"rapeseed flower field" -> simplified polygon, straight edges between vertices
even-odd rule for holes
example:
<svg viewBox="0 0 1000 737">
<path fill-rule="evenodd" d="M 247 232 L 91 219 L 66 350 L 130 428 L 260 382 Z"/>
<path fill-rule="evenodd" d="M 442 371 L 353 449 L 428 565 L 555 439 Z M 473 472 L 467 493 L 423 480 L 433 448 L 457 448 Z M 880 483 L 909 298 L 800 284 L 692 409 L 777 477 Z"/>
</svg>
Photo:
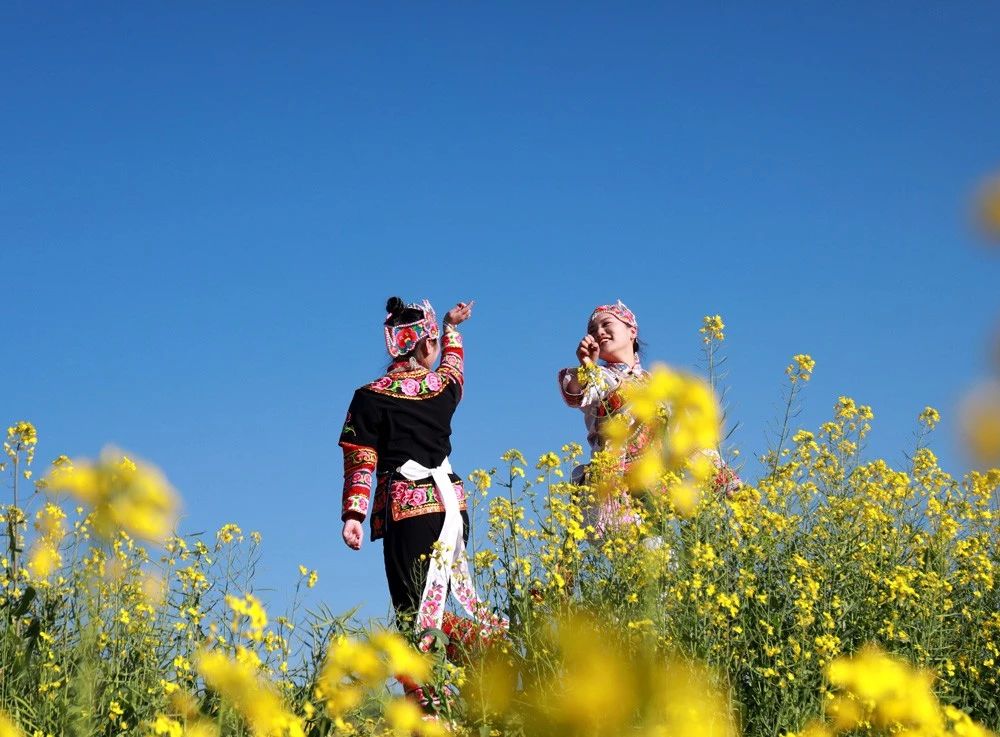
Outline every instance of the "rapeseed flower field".
<svg viewBox="0 0 1000 737">
<path fill-rule="evenodd" d="M 942 469 L 930 443 L 941 415 L 929 406 L 914 419 L 919 431 L 903 465 L 863 457 L 863 449 L 875 419 L 872 408 L 841 396 L 819 428 L 794 428 L 796 408 L 817 365 L 808 354 L 794 355 L 787 366 L 784 414 L 757 478 L 732 483 L 741 460 L 722 433 L 726 415 L 719 402 L 726 323 L 716 314 L 705 318 L 699 332 L 706 359 L 706 380 L 660 365 L 626 397 L 635 415 L 656 439 L 625 475 L 616 463 L 627 428 L 608 424 L 608 447 L 592 459 L 586 485 L 570 482 L 583 448 L 570 443 L 531 462 L 517 449 L 506 452 L 497 467 L 470 472 L 473 522 L 487 537 L 471 555 L 479 592 L 511 625 L 503 637 L 440 637 L 426 654 L 395 630 L 370 630 L 321 606 L 304 615 L 300 604 L 321 573 L 302 566 L 288 611 L 275 616 L 254 593 L 253 565 L 263 553 L 262 536 L 229 521 L 210 540 L 175 533 L 180 499 L 160 469 L 113 447 L 91 462 L 59 456 L 35 479 L 38 432 L 27 420 L 8 427 L 2 467 L 12 495 L 1 511 L 4 540 L 0 572 L 0 737 L 289 735 L 656 736 L 986 735 L 1000 726 L 1000 534 L 997 523 L 1000 484 L 989 403 L 977 402 L 966 430 L 983 467 L 956 478 Z M 427 685 L 436 713 L 432 720 L 394 686 L 396 676 Z M 626 522 L 597 525 L 593 509 L 624 494 L 632 506 Z"/>
</svg>

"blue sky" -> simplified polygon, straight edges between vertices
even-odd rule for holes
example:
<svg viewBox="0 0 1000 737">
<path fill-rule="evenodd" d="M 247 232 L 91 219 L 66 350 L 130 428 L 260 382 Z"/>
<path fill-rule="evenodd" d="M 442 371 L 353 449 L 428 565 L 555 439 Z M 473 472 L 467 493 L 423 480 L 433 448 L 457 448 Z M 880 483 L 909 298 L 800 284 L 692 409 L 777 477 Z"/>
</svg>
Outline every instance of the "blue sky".
<svg viewBox="0 0 1000 737">
<path fill-rule="evenodd" d="M 335 442 L 353 388 L 375 377 L 385 362 L 380 327 L 386 296 L 429 297 L 442 311 L 457 300 L 476 299 L 476 314 L 466 327 L 469 385 L 454 424 L 454 465 L 461 472 L 490 465 L 512 445 L 532 456 L 584 437 L 582 421 L 557 398 L 554 371 L 570 362 L 592 305 L 620 297 L 637 312 L 650 358 L 692 368 L 698 360 L 700 317 L 720 312 L 726 320 L 733 416 L 743 423 L 735 438 L 747 458 L 764 449 L 763 428 L 778 415 L 783 368 L 794 353 L 809 352 L 818 363 L 799 424 L 817 426 L 841 393 L 873 406 L 877 420 L 868 451 L 899 462 L 926 403 L 944 414 L 934 446 L 951 471 L 966 465 L 954 438 L 955 405 L 971 383 L 987 371 L 987 342 L 1000 320 L 999 260 L 981 247 L 968 221 L 972 195 L 983 176 L 1000 169 L 1000 8 L 987 2 L 891 9 L 866 3 L 671 9 L 663 4 L 10 3 L 0 8 L 0 55 L 5 81 L 0 103 L 0 213 L 6 305 L 0 421 L 33 420 L 40 430 L 39 466 L 59 453 L 94 456 L 109 441 L 161 465 L 186 499 L 185 530 L 206 530 L 234 520 L 265 535 L 260 584 L 281 602 L 301 561 L 321 571 L 316 597 L 338 611 L 362 602 L 368 615 L 388 609 L 379 543 L 352 554 L 340 541 L 341 456 Z"/>
</svg>

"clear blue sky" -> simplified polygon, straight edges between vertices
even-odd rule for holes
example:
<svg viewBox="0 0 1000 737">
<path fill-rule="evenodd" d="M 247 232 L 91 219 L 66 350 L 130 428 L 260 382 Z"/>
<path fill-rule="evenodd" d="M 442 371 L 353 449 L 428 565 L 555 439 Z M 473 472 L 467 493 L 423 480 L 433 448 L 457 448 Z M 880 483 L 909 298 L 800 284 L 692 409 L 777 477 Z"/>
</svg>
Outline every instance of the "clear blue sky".
<svg viewBox="0 0 1000 737">
<path fill-rule="evenodd" d="M 981 177 L 1000 168 L 1000 8 L 993 2 L 912 5 L 894 11 L 869 3 L 732 4 L 729 9 L 665 9 L 661 3 L 470 4 L 462 3 L 19 3 L 0 7 L 0 214 L 5 307 L 0 422 L 30 419 L 39 426 L 39 466 L 59 453 L 93 456 L 109 441 L 161 465 L 186 499 L 185 530 L 212 529 L 231 519 L 265 534 L 261 583 L 280 601 L 300 561 L 321 571 L 317 596 L 338 611 L 361 601 L 370 615 L 387 610 L 380 543 L 351 554 L 340 541 L 341 455 L 335 441 L 353 388 L 376 376 L 385 361 L 380 326 L 386 296 L 428 297 L 442 310 L 457 300 L 477 299 L 476 315 L 467 325 L 468 385 L 454 424 L 454 464 L 460 472 L 493 464 L 502 450 L 517 445 L 531 457 L 583 436 L 582 422 L 556 395 L 554 371 L 569 362 L 592 305 L 621 297 L 638 313 L 651 358 L 690 368 L 698 360 L 700 318 L 719 311 L 727 321 L 733 409 L 745 458 L 763 449 L 763 427 L 777 415 L 784 367 L 793 353 L 810 352 L 818 362 L 800 424 L 815 427 L 842 393 L 873 406 L 877 418 L 868 452 L 899 461 L 925 403 L 943 411 L 935 447 L 950 470 L 965 464 L 954 439 L 954 408 L 963 391 L 987 369 L 986 342 L 1000 315 L 1000 260 L 980 248 L 968 218 L 971 196 Z"/>
</svg>

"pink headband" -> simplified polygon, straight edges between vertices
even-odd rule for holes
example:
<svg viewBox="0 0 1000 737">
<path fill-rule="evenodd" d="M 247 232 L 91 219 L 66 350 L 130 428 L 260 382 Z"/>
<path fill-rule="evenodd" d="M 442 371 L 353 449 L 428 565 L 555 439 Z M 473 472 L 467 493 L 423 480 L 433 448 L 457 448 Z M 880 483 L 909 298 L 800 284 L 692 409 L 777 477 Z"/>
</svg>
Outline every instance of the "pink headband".
<svg viewBox="0 0 1000 737">
<path fill-rule="evenodd" d="M 418 342 L 424 337 L 435 338 L 439 337 L 439 329 L 434 310 L 430 303 L 425 299 L 422 304 L 412 303 L 405 307 L 422 312 L 422 317 L 410 323 L 389 326 L 388 322 L 392 315 L 387 313 L 384 329 L 387 350 L 394 359 L 411 352 Z"/>
<path fill-rule="evenodd" d="M 638 336 L 638 324 L 634 313 L 619 299 L 615 304 L 607 305 L 600 305 L 594 309 L 588 321 L 588 328 L 598 314 L 603 313 L 608 313 L 614 316 L 628 326 L 635 328 Z"/>
</svg>

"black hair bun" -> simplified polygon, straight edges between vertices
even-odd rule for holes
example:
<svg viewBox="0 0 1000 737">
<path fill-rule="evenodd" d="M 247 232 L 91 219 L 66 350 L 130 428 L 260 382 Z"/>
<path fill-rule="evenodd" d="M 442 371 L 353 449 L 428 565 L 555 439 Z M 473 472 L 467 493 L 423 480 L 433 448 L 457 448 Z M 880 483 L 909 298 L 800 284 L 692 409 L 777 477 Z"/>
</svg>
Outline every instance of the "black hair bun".
<svg viewBox="0 0 1000 737">
<path fill-rule="evenodd" d="M 405 310 L 406 306 L 402 299 L 396 295 L 388 299 L 386 305 L 386 312 L 392 315 L 396 315 Z"/>
</svg>

